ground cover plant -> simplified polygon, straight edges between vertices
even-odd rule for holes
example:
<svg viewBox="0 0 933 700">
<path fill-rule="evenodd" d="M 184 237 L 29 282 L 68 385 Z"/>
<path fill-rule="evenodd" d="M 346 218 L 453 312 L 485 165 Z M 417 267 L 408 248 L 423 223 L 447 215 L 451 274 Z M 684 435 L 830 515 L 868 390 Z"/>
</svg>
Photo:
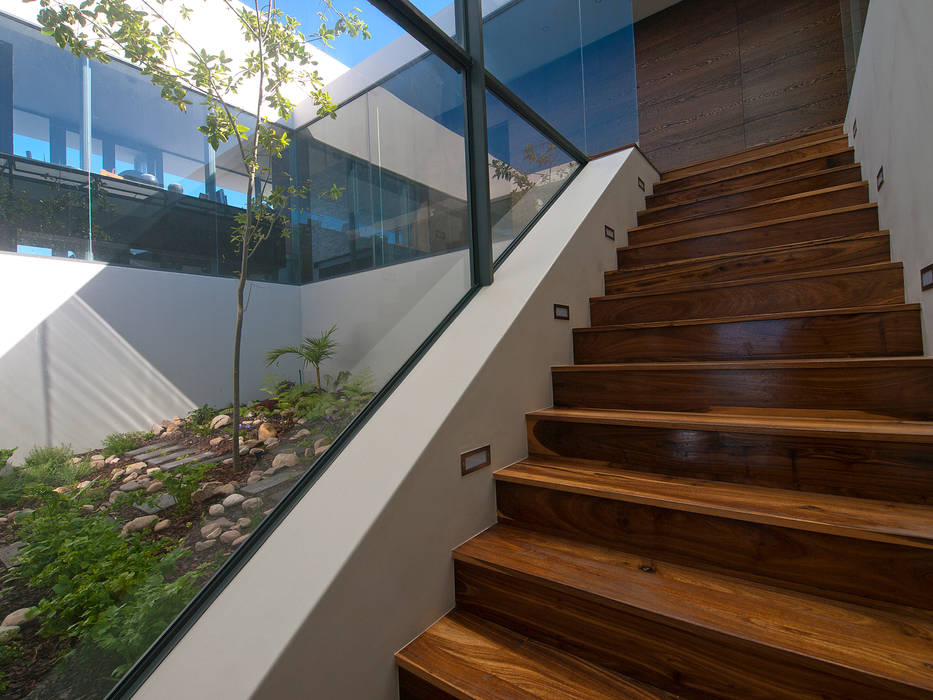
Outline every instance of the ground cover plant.
<svg viewBox="0 0 933 700">
<path fill-rule="evenodd" d="M 102 697 L 158 636 L 217 568 L 245 541 L 274 506 L 373 397 L 373 380 L 368 372 L 351 373 L 343 371 L 304 385 L 282 377 L 268 377 L 267 399 L 241 407 L 241 468 L 233 465 L 232 410 L 205 405 L 153 427 L 150 433 L 129 433 L 133 448 L 124 434 L 108 436 L 99 450 L 76 455 L 66 446 L 31 449 L 22 466 L 8 467 L 0 479 L 0 498 L 8 494 L 0 509 L 0 553 L 14 545 L 16 558 L 2 573 L 0 601 L 0 694 L 12 697 L 67 697 L 79 700 Z M 0 456 L 5 462 L 14 452 L 9 447 Z"/>
</svg>

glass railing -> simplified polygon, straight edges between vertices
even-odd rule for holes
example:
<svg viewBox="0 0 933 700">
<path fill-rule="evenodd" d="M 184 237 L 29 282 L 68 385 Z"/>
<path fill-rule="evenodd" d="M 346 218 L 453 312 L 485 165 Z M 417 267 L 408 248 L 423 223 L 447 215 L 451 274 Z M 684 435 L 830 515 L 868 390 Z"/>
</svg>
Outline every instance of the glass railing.
<svg viewBox="0 0 933 700">
<path fill-rule="evenodd" d="M 7 448 L 18 447 L 15 463 L 0 471 L 0 558 L 8 566 L 5 599 L 22 617 L 0 644 L 0 686 L 19 696 L 89 698 L 130 693 L 279 522 L 493 271 L 481 261 L 500 263 L 582 167 L 586 155 L 548 122 L 576 109 L 566 101 L 549 110 L 524 103 L 493 85 L 486 91 L 485 120 L 470 119 L 468 46 L 434 54 L 371 6 L 363 14 L 398 37 L 359 62 L 364 74 L 379 77 L 363 89 L 351 69 L 332 83 L 339 103 L 335 118 L 316 119 L 306 103 L 289 124 L 290 148 L 270 170 L 310 187 L 292 200 L 285 231 L 275 231 L 251 259 L 243 356 L 241 425 L 232 426 L 227 354 L 232 333 L 233 282 L 240 263 L 231 235 L 245 198 L 245 181 L 229 146 L 213 152 L 196 129 L 203 115 L 193 106 L 186 115 L 163 104 L 146 78 L 124 64 L 93 65 L 60 50 L 33 28 L 0 15 L 0 69 L 13 78 L 12 102 L 0 108 L 0 129 L 9 122 L 0 153 L 0 252 L 0 275 L 15 273 L 26 310 L 0 344 L 0 378 L 6 410 L 15 396 L 17 419 L 0 424 L 0 468 Z M 413 6 L 450 24 L 430 30 L 459 37 L 453 7 L 420 0 Z M 231 463 L 234 428 L 243 440 L 238 469 Z M 86 270 L 58 285 L 49 281 L 64 268 Z M 77 265 L 25 255 L 98 261 L 107 265 Z M 193 274 L 189 276 L 134 273 L 126 267 Z M 487 141 L 485 159 L 469 147 Z"/>
</svg>

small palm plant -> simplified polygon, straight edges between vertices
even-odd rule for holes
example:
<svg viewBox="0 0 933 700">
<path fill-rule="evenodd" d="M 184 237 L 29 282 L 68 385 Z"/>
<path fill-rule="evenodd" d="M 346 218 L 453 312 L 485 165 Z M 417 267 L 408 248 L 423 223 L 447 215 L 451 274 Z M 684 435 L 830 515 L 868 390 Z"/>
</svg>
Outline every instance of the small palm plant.
<svg viewBox="0 0 933 700">
<path fill-rule="evenodd" d="M 283 346 L 269 351 L 266 355 L 266 361 L 267 367 L 277 362 L 281 357 L 288 355 L 297 355 L 302 361 L 304 367 L 313 366 L 316 372 L 317 389 L 322 390 L 320 368 L 320 364 L 333 356 L 339 344 L 332 337 L 338 328 L 334 324 L 328 331 L 324 332 L 317 338 L 305 337 L 300 346 Z"/>
</svg>

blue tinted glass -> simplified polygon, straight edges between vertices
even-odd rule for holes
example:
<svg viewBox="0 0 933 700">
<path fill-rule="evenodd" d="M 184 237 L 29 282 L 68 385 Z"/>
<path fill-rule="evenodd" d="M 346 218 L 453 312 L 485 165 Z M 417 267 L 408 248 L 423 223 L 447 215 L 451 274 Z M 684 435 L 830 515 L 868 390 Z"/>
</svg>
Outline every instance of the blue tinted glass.
<svg viewBox="0 0 933 700">
<path fill-rule="evenodd" d="M 489 141 L 490 204 L 491 208 L 494 257 L 498 256 L 514 238 L 518 236 L 555 195 L 566 180 L 579 166 L 577 162 L 545 137 L 492 94 L 487 92 L 487 120 Z"/>
<path fill-rule="evenodd" d="M 595 154 L 635 142 L 638 136 L 633 33 L 631 4 L 629 0 L 525 0 L 504 4 L 496 0 L 484 2 L 484 47 L 486 68 L 559 131 L 587 153 Z"/>
<path fill-rule="evenodd" d="M 302 241 L 302 281 L 319 280 L 466 247 L 466 180 L 464 158 L 462 77 L 437 58 L 429 55 L 339 109 L 337 120 L 323 119 L 298 132 L 298 161 L 312 182 L 312 192 L 299 215 Z M 343 194 L 336 200 L 322 195 L 335 186 Z"/>
</svg>

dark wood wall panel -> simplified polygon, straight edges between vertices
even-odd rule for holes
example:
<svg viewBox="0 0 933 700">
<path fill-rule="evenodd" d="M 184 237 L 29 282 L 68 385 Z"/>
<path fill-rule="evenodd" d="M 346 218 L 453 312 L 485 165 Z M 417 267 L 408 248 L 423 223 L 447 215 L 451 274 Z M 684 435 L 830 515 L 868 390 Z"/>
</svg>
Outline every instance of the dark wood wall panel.
<svg viewBox="0 0 933 700">
<path fill-rule="evenodd" d="M 657 167 L 664 170 L 771 142 L 843 121 L 847 102 L 846 69 L 839 0 L 686 0 L 635 24 L 640 145 Z"/>
</svg>

